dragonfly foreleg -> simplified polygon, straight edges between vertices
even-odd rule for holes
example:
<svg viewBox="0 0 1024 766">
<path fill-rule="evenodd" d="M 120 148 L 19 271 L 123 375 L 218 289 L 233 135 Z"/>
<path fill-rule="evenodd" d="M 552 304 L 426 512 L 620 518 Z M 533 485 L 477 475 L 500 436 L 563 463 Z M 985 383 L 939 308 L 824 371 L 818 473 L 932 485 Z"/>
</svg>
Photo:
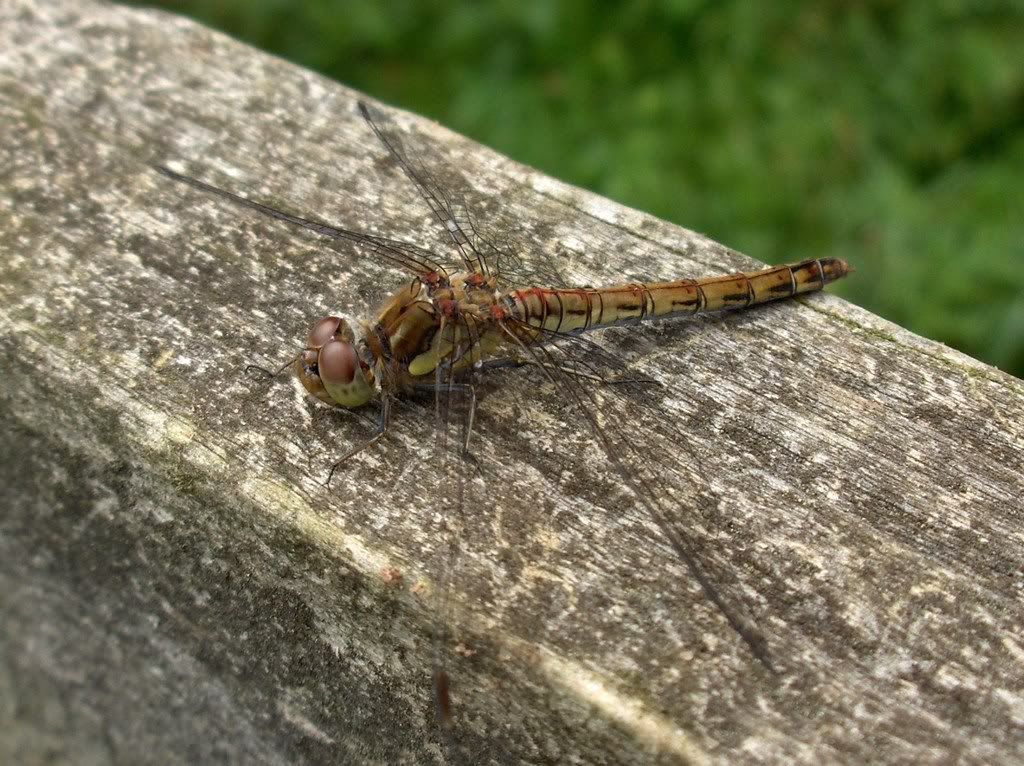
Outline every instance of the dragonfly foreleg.
<svg viewBox="0 0 1024 766">
<path fill-rule="evenodd" d="M 251 369 L 260 373 L 268 378 L 272 378 L 276 377 L 291 366 L 299 357 L 295 356 L 286 361 L 284 364 L 275 371 L 270 370 L 261 366 L 252 364 L 247 364 L 244 368 L 244 372 L 248 373 Z"/>
<path fill-rule="evenodd" d="M 355 447 L 345 454 L 331 465 L 326 479 L 324 483 L 325 487 L 329 486 L 335 472 L 347 461 L 354 456 L 373 446 L 385 436 L 390 426 L 390 399 L 385 397 L 382 404 L 381 413 L 377 433 L 370 439 L 362 444 Z"/>
</svg>

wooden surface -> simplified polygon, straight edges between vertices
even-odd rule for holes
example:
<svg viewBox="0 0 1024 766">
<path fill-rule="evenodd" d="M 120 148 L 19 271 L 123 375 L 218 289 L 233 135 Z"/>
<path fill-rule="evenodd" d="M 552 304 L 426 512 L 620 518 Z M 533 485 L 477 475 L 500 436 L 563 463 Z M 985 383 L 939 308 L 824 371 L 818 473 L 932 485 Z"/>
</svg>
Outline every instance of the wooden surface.
<svg viewBox="0 0 1024 766">
<path fill-rule="evenodd" d="M 399 410 L 394 435 L 351 465 L 329 491 L 319 485 L 330 459 L 371 435 L 375 414 L 338 413 L 309 403 L 291 380 L 267 384 L 241 372 L 247 362 L 271 364 L 294 352 L 312 321 L 333 310 L 363 316 L 401 276 L 359 254 L 172 184 L 148 167 L 161 162 L 294 210 L 443 250 L 443 236 L 355 112 L 356 93 L 186 21 L 151 12 L 69 0 L 0 5 L 0 504 L 0 758 L 3 762 L 282 763 L 1020 762 L 1024 757 L 1024 610 L 1021 606 L 1024 388 L 1021 382 L 826 294 L 743 313 L 594 336 L 662 385 L 656 417 L 631 423 L 644 448 L 667 456 L 682 476 L 700 473 L 721 502 L 699 503 L 701 483 L 679 481 L 678 519 L 767 636 L 777 674 L 756 663 L 604 462 L 555 394 L 524 373 L 499 373 L 483 396 L 476 452 L 488 484 L 473 487 L 455 596 L 452 674 L 459 724 L 447 740 L 434 729 L 429 687 L 437 519 L 431 496 L 431 409 L 415 402 Z M 396 114 L 435 171 L 481 219 L 514 231 L 525 252 L 546 252 L 572 282 L 696 276 L 756 267 L 756 262 L 695 234 L 556 182 L 421 119 Z"/>
</svg>

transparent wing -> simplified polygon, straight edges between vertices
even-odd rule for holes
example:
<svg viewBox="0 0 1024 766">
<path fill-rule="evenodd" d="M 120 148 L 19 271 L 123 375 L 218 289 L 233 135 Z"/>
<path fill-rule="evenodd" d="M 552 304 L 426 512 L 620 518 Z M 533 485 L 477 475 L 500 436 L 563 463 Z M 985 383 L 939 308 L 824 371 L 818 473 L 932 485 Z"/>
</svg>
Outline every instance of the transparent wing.
<svg viewBox="0 0 1024 766">
<path fill-rule="evenodd" d="M 562 418 L 574 431 L 573 440 L 592 439 L 619 480 L 650 517 L 711 604 L 715 606 L 758 661 L 772 670 L 768 643 L 750 615 L 753 611 L 741 595 L 737 578 L 728 565 L 728 552 L 714 554 L 710 530 L 695 534 L 702 525 L 700 506 L 709 503 L 715 516 L 719 500 L 706 480 L 706 473 L 696 452 L 690 448 L 687 435 L 674 428 L 659 406 L 661 390 L 655 382 L 634 373 L 625 361 L 582 336 L 548 333 L 531 343 L 537 328 L 508 325 L 509 337 L 529 363 L 526 367 L 542 375 L 562 404 Z M 697 469 L 695 475 L 682 470 L 673 457 L 677 448 L 687 453 Z M 662 444 L 654 443 L 660 431 Z"/>
<path fill-rule="evenodd" d="M 406 147 L 401 132 L 390 117 L 360 101 L 358 107 L 362 116 L 382 144 L 416 188 L 436 219 L 445 230 L 461 257 L 466 272 L 487 273 L 488 263 L 485 253 L 480 250 L 475 242 L 463 228 L 456 213 L 454 200 Z"/>
<path fill-rule="evenodd" d="M 434 272 L 447 280 L 447 270 L 431 251 L 402 241 L 355 231 L 309 218 L 302 217 L 256 201 L 189 176 L 184 175 L 163 166 L 154 166 L 155 170 L 167 177 L 249 209 L 276 220 L 280 220 L 332 239 L 351 242 L 366 252 L 390 264 L 398 267 L 418 277 L 425 278 Z"/>
<path fill-rule="evenodd" d="M 553 260 L 539 253 L 528 257 L 520 242 L 509 233 L 514 229 L 510 224 L 485 226 L 471 213 L 462 196 L 441 182 L 421 158 L 422 152 L 416 148 L 416 139 L 403 132 L 385 112 L 359 101 L 360 113 L 385 148 L 413 184 L 459 254 L 464 270 L 496 276 L 503 288 L 519 288 L 537 285 L 557 287 L 569 285 Z"/>
</svg>

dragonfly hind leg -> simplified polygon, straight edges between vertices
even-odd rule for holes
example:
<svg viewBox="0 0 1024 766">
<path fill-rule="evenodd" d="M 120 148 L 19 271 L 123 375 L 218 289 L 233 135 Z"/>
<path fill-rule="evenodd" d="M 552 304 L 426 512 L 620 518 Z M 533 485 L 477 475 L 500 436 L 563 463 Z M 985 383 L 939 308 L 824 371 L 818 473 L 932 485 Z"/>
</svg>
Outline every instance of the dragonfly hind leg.
<svg viewBox="0 0 1024 766">
<path fill-rule="evenodd" d="M 476 387 L 469 383 L 445 384 L 417 383 L 413 389 L 418 393 L 427 393 L 435 395 L 439 393 L 457 393 L 461 395 L 468 394 L 468 415 L 466 419 L 465 434 L 462 440 L 462 447 L 463 457 L 474 463 L 476 462 L 469 449 L 470 440 L 473 429 L 477 404 Z"/>
</svg>

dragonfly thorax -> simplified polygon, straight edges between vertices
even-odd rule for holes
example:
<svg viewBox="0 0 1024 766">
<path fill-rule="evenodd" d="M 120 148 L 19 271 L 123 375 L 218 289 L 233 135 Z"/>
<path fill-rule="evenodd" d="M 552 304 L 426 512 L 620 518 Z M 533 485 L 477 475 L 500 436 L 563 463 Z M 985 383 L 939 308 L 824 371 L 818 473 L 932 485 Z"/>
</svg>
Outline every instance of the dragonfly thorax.
<svg viewBox="0 0 1024 766">
<path fill-rule="evenodd" d="M 318 320 L 313 326 L 307 339 L 307 346 L 295 360 L 295 371 L 304 388 L 315 397 L 329 404 L 350 408 L 360 407 L 370 401 L 376 394 L 373 372 L 357 351 L 355 336 L 348 322 L 340 317 L 330 316 Z"/>
</svg>

